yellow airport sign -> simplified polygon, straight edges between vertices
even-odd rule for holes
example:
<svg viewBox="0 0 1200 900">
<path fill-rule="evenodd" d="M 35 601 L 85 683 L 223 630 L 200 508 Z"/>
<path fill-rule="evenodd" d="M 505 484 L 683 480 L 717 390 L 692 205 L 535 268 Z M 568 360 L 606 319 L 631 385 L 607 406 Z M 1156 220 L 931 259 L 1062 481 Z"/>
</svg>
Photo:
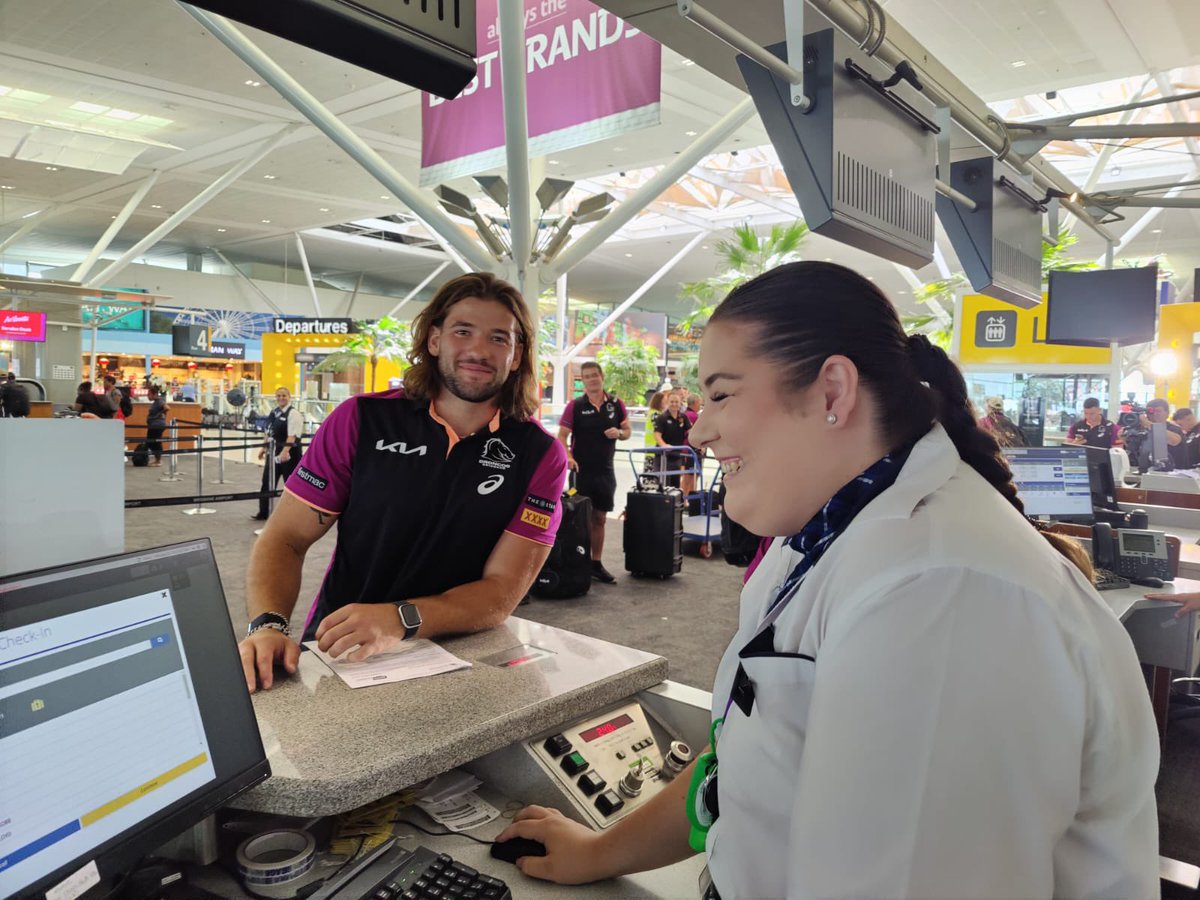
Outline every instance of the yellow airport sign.
<svg viewBox="0 0 1200 900">
<path fill-rule="evenodd" d="M 1022 309 L 984 295 L 966 295 L 962 302 L 961 338 L 958 362 L 963 365 L 995 365 L 1054 364 L 1073 367 L 1094 366 L 1097 371 L 1107 369 L 1111 363 L 1111 349 L 1049 344 L 1045 340 L 1047 307 L 1044 294 L 1042 303 L 1032 309 Z"/>
</svg>

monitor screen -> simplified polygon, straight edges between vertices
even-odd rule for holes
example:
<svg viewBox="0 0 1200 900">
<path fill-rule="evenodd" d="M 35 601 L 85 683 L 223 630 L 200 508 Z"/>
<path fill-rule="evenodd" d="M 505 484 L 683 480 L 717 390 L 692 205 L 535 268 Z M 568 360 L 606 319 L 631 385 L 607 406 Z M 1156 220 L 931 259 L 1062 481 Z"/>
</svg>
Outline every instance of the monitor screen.
<svg viewBox="0 0 1200 900">
<path fill-rule="evenodd" d="M 1082 272 L 1050 271 L 1047 306 L 1046 341 L 1051 344 L 1066 344 L 1108 347 L 1112 341 L 1124 345 L 1148 342 L 1154 339 L 1157 319 L 1157 266 Z"/>
<path fill-rule="evenodd" d="M 1076 446 L 1035 448 L 1002 448 L 1012 474 L 1027 516 L 1070 521 L 1092 520 L 1093 515 L 1092 494 L 1089 479 L 1088 455 L 1084 447 Z"/>
<path fill-rule="evenodd" d="M 1081 448 L 1087 453 L 1088 473 L 1093 506 L 1104 509 L 1119 510 L 1116 498 L 1116 486 L 1113 474 L 1110 449 L 1086 446 Z"/>
<path fill-rule="evenodd" d="M 4 822 L 0 832 L 0 897 L 25 896 L 48 888 L 93 860 L 103 880 L 111 878 L 269 774 L 211 547 L 207 539 L 0 578 L 0 792 Z"/>
</svg>

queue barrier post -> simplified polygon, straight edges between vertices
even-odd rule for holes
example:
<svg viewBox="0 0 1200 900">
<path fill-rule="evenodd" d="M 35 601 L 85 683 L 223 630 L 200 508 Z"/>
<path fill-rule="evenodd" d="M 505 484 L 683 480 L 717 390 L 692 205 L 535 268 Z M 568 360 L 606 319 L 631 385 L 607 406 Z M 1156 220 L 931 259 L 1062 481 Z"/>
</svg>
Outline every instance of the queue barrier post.
<svg viewBox="0 0 1200 900">
<path fill-rule="evenodd" d="M 203 495 L 204 450 L 204 440 L 203 433 L 199 432 L 196 439 L 197 443 L 197 496 Z M 186 509 L 181 512 L 187 515 L 195 515 L 212 514 L 216 512 L 215 509 L 204 507 L 198 502 L 194 509 Z"/>
<path fill-rule="evenodd" d="M 225 464 L 224 451 L 225 447 L 223 431 L 223 420 L 218 418 L 218 479 L 212 483 L 219 484 L 225 484 Z"/>
<path fill-rule="evenodd" d="M 167 473 L 159 478 L 159 482 L 176 482 L 181 480 L 177 470 L 177 453 L 173 452 L 168 455 L 168 469 Z M 170 436 L 169 443 L 172 451 L 178 451 L 178 420 L 172 417 L 170 428 Z"/>
<path fill-rule="evenodd" d="M 276 483 L 276 446 L 274 436 L 269 439 L 268 480 L 268 490 L 273 491 Z M 268 516 L 273 513 L 275 501 L 274 496 L 268 498 Z"/>
</svg>

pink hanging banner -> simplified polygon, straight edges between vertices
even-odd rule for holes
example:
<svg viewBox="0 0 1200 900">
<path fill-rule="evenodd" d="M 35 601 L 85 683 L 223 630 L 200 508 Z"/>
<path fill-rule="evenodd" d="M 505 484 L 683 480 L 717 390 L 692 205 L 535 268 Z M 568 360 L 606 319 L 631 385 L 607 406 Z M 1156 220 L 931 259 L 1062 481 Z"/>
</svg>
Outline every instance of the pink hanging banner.
<svg viewBox="0 0 1200 900">
<path fill-rule="evenodd" d="M 651 38 L 588 0 L 524 0 L 526 23 L 527 106 L 531 156 L 541 156 L 660 123 L 661 79 L 661 46 Z M 420 183 L 423 188 L 457 177 L 501 166 L 506 162 L 496 0 L 479 0 L 477 7 L 478 73 L 458 98 L 450 101 L 422 93 L 422 141 Z"/>
</svg>

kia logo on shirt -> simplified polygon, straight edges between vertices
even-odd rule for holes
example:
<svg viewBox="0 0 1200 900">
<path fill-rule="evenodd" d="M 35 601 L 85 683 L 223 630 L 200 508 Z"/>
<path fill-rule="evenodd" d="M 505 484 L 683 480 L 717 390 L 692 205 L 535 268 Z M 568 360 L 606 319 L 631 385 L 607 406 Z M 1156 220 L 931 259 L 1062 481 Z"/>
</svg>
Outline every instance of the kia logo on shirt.
<svg viewBox="0 0 1200 900">
<path fill-rule="evenodd" d="M 376 442 L 376 450 L 384 451 L 406 455 L 416 454 L 422 456 L 426 455 L 427 449 L 427 445 L 423 445 L 409 449 L 406 442 L 399 441 L 388 443 L 381 439 Z"/>
</svg>

